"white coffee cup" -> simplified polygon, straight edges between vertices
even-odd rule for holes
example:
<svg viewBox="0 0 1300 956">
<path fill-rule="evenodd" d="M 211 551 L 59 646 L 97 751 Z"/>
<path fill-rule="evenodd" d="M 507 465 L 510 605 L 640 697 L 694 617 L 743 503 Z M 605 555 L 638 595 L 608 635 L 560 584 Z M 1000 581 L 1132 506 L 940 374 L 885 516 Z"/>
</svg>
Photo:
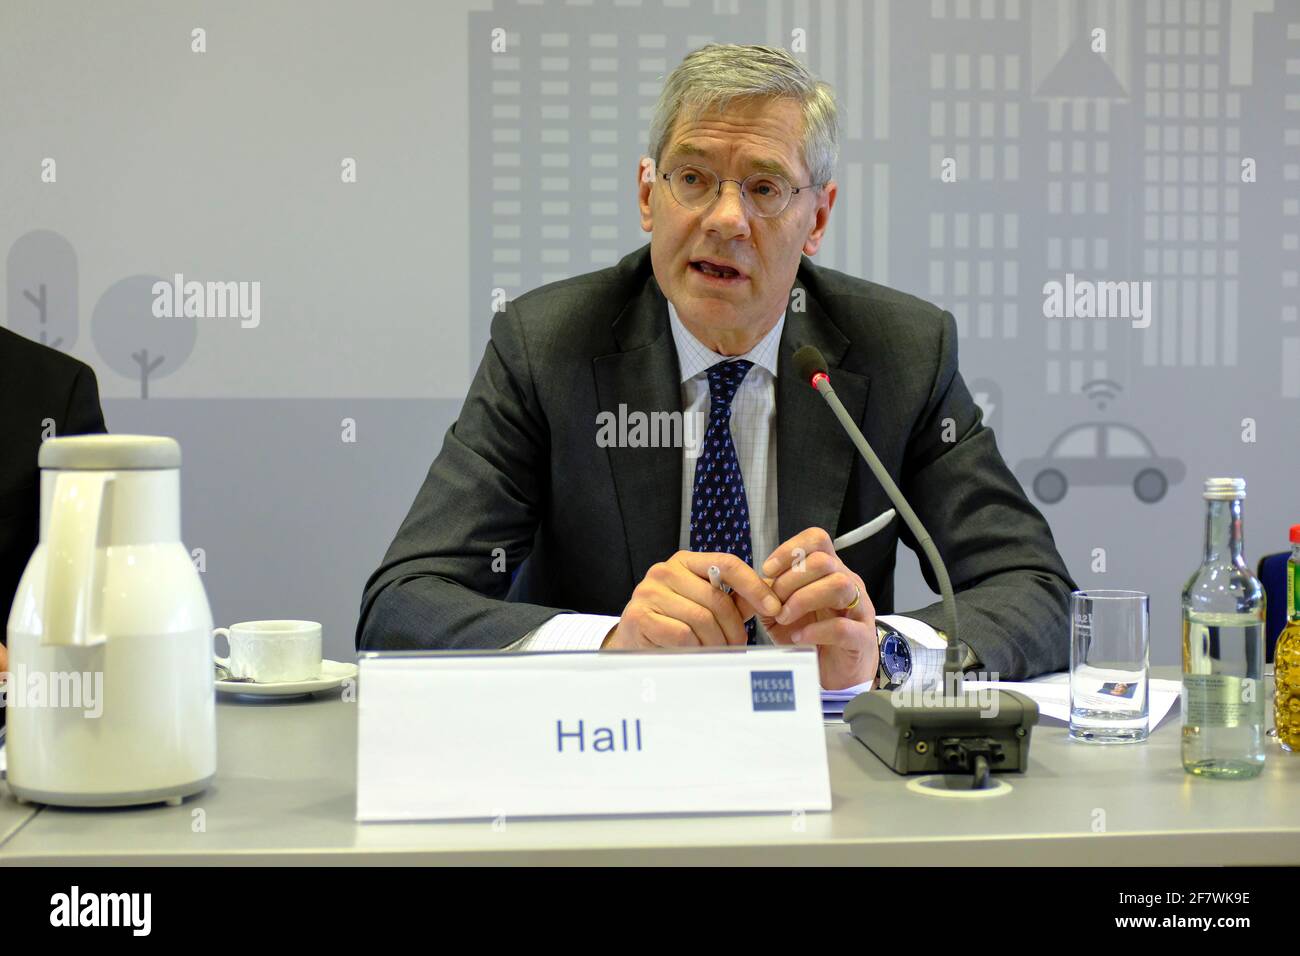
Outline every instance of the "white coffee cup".
<svg viewBox="0 0 1300 956">
<path fill-rule="evenodd" d="M 229 657 L 214 657 L 216 662 L 229 670 L 233 680 L 245 679 L 260 683 L 292 682 L 316 679 L 320 674 L 322 654 L 322 629 L 318 622 L 290 620 L 268 620 L 237 623 L 228 628 L 217 628 L 213 630 L 214 640 L 219 635 L 225 636 L 229 644 Z"/>
</svg>

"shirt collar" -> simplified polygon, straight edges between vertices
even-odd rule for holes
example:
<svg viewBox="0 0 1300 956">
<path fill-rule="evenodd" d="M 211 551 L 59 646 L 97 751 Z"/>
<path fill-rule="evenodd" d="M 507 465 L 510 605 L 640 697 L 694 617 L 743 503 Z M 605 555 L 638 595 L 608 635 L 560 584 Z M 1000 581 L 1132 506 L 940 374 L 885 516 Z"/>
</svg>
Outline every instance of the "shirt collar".
<svg viewBox="0 0 1300 956">
<path fill-rule="evenodd" d="M 717 353 L 700 342 L 684 325 L 677 314 L 672 302 L 668 301 L 670 325 L 677 350 L 682 382 L 688 381 L 719 362 L 745 359 L 766 370 L 775 378 L 777 374 L 777 360 L 779 345 L 785 319 L 784 312 L 771 330 L 748 352 L 741 356 L 725 356 Z"/>
</svg>

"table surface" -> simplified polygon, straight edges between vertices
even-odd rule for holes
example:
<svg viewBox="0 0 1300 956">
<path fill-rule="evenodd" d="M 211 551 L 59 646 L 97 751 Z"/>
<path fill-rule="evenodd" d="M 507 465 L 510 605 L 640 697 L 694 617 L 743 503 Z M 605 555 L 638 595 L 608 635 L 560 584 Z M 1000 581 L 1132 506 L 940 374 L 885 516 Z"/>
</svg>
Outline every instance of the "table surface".
<svg viewBox="0 0 1300 956">
<path fill-rule="evenodd" d="M 33 806 L 20 804 L 9 795 L 4 783 L 0 781 L 0 847 L 38 812 L 38 808 Z"/>
<path fill-rule="evenodd" d="M 1100 746 L 1071 742 L 1062 723 L 1046 720 L 1033 731 L 1028 774 L 997 775 L 1012 785 L 1011 793 L 986 799 L 946 799 L 913 793 L 838 722 L 825 725 L 834 808 L 829 813 L 615 817 L 424 823 L 355 823 L 356 706 L 334 694 L 290 701 L 254 701 L 218 696 L 219 770 L 213 787 L 178 806 L 85 810 L 20 806 L 0 783 L 0 864 L 519 864 L 854 864 L 1199 865 L 1300 863 L 1300 756 L 1283 753 L 1271 738 L 1264 772 L 1252 781 L 1194 779 L 1180 768 L 1178 712 L 1173 711 L 1144 744 Z M 1178 676 L 1177 668 L 1153 668 L 1153 676 Z"/>
</svg>

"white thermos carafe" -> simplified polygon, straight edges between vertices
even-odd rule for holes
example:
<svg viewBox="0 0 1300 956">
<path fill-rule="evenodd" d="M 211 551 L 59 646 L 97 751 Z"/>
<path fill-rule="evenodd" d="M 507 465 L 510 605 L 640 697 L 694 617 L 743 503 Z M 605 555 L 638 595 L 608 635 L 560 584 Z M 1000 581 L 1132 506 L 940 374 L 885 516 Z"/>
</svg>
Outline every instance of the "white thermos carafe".
<svg viewBox="0 0 1300 956">
<path fill-rule="evenodd" d="M 40 447 L 41 498 L 39 542 L 21 579 L 8 621 L 8 786 L 19 800 L 66 806 L 115 806 L 179 800 L 207 788 L 217 768 L 211 610 L 200 577 L 180 539 L 179 446 L 173 439 L 153 436 L 97 435 L 48 439 Z"/>
</svg>

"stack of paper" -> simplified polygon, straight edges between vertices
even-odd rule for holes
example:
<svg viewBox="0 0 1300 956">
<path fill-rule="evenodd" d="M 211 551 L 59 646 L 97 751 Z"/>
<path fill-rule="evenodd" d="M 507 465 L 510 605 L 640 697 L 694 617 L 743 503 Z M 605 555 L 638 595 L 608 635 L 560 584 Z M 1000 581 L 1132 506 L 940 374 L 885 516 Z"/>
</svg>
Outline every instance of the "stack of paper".
<svg viewBox="0 0 1300 956">
<path fill-rule="evenodd" d="M 873 682 L 869 682 L 841 690 L 821 690 L 823 715 L 825 719 L 833 719 L 842 717 L 844 709 L 848 702 L 858 695 L 871 689 Z"/>
<path fill-rule="evenodd" d="M 1017 691 L 1031 698 L 1037 703 L 1041 716 L 1065 722 L 1069 720 L 1070 692 L 1069 675 L 1066 671 L 1042 676 L 1027 682 L 999 682 L 966 680 L 962 686 L 968 690 L 990 688 Z M 1181 684 L 1180 680 L 1150 679 L 1148 709 L 1149 728 L 1154 731 L 1179 699 Z M 848 701 L 871 685 L 865 684 L 843 690 L 822 691 L 823 716 L 828 719 L 840 718 Z"/>
<path fill-rule="evenodd" d="M 970 689 L 994 688 L 1018 691 L 1035 700 L 1042 716 L 1068 723 L 1070 703 L 1070 680 L 1068 672 L 1059 672 L 1037 678 L 1029 682 L 996 682 L 966 681 L 963 686 Z M 1158 726 L 1179 699 L 1181 688 L 1181 680 L 1148 679 L 1148 726 L 1151 731 Z"/>
</svg>

